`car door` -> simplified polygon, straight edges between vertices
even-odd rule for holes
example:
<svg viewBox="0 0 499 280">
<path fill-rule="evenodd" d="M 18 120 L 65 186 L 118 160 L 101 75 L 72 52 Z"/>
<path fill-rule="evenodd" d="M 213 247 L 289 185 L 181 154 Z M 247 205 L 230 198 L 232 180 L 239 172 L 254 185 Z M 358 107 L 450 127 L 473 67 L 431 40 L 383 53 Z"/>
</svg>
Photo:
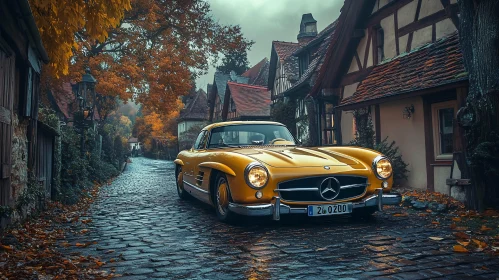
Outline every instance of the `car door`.
<svg viewBox="0 0 499 280">
<path fill-rule="evenodd" d="M 193 162 L 192 160 L 193 177 L 195 181 L 195 186 L 205 191 L 205 192 L 209 192 L 208 191 L 205 186 L 203 188 L 204 172 L 200 171 L 199 164 L 208 160 L 206 160 L 207 156 L 207 152 L 206 147 L 209 134 L 207 130 L 203 135 L 198 144 L 195 148 L 193 152 Z"/>
<path fill-rule="evenodd" d="M 183 173 L 184 177 L 184 181 L 191 185 L 196 185 L 196 181 L 194 176 L 195 172 L 195 167 L 197 166 L 196 162 L 198 161 L 197 156 L 197 151 L 200 143 L 203 138 L 206 134 L 206 130 L 202 130 L 199 134 L 190 150 L 188 152 L 184 161 Z"/>
</svg>

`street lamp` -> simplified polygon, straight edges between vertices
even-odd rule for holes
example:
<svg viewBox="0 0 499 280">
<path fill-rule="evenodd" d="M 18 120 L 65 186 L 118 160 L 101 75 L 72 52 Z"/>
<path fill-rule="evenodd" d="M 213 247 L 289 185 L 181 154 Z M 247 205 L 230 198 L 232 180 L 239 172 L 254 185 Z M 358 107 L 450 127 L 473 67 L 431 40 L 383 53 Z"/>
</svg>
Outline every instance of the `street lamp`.
<svg viewBox="0 0 499 280">
<path fill-rule="evenodd" d="M 97 80 L 92 76 L 90 72 L 90 68 L 87 67 L 81 81 L 77 83 L 76 100 L 79 107 L 78 118 L 75 123 L 81 130 L 81 156 L 84 157 L 85 131 L 86 126 L 87 128 L 87 123 L 93 121 L 95 102 L 96 98 L 95 87 Z"/>
</svg>

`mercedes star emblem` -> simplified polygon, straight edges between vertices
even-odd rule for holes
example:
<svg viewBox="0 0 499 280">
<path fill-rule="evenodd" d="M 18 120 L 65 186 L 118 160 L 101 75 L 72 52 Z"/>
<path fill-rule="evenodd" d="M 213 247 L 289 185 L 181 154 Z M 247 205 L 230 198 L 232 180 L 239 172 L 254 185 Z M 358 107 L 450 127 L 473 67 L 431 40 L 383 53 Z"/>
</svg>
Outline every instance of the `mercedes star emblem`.
<svg viewBox="0 0 499 280">
<path fill-rule="evenodd" d="M 319 192 L 322 198 L 326 200 L 332 200 L 336 198 L 339 194 L 340 190 L 340 184 L 338 180 L 333 177 L 329 177 L 322 181 L 322 182 L 319 189 Z"/>
</svg>

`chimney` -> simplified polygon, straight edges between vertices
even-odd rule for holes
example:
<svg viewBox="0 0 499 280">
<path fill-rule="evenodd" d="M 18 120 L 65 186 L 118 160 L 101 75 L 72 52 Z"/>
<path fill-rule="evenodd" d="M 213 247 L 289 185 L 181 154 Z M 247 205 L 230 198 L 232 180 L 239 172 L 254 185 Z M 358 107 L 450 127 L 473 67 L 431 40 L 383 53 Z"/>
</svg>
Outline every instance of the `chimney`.
<svg viewBox="0 0 499 280">
<path fill-rule="evenodd" d="M 297 39 L 300 44 L 304 44 L 310 41 L 316 37 L 317 35 L 317 22 L 313 17 L 311 13 L 307 13 L 309 14 L 303 14 L 300 26 L 300 31 L 297 37 Z"/>
</svg>

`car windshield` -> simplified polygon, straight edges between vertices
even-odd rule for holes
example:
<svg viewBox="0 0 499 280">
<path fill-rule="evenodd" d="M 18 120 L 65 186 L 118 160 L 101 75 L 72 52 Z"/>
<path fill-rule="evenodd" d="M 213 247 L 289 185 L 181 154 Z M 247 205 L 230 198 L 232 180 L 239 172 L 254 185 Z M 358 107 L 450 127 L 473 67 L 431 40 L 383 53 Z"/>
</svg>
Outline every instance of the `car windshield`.
<svg viewBox="0 0 499 280">
<path fill-rule="evenodd" d="M 211 132 L 211 137 L 207 148 L 226 147 L 235 147 L 251 145 L 295 145 L 295 142 L 290 132 L 285 126 L 270 124 L 245 124 L 241 125 L 231 125 L 214 128 Z"/>
</svg>

